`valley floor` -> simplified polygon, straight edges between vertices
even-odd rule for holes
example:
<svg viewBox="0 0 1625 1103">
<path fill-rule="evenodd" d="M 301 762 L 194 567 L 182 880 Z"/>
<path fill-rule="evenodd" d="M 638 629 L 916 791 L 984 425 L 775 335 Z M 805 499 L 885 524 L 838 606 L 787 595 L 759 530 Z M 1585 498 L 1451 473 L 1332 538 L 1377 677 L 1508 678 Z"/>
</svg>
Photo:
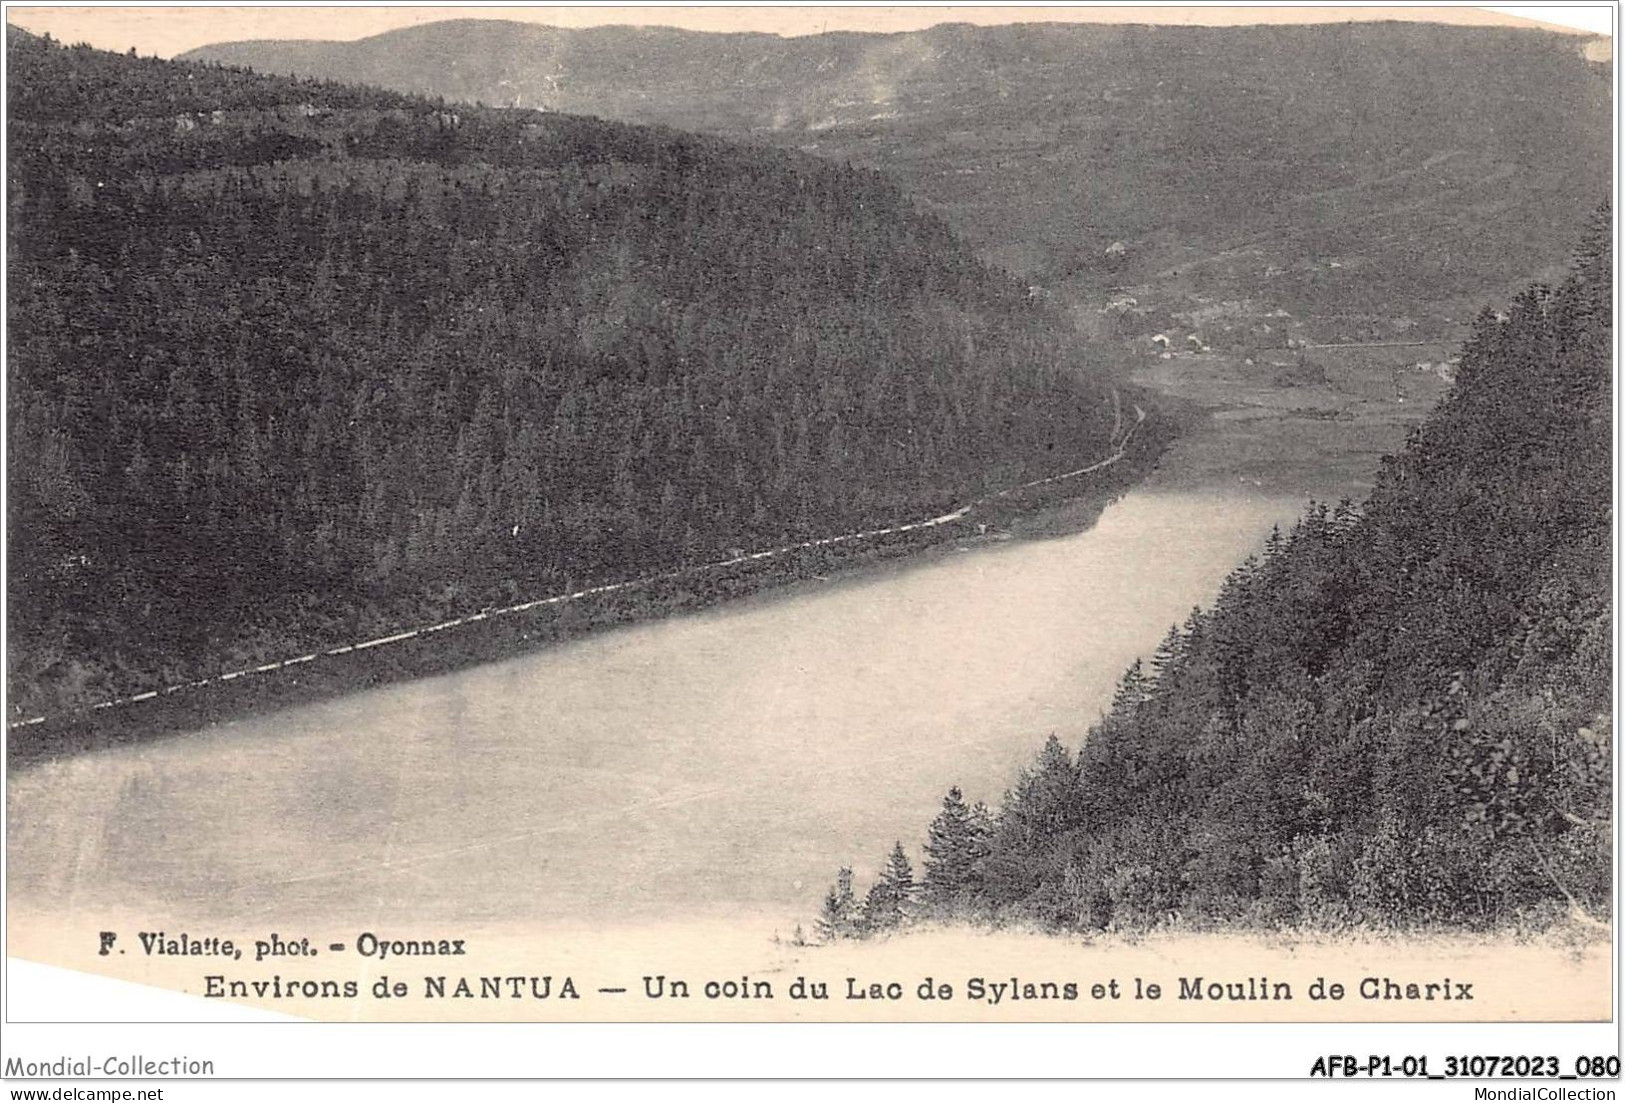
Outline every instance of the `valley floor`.
<svg viewBox="0 0 1625 1103">
<path fill-rule="evenodd" d="M 1396 348 L 1374 357 L 1336 350 L 1306 354 L 1321 357 L 1305 380 L 1288 362 L 1298 355 L 1281 350 L 1273 361 L 1263 354 L 1176 353 L 1167 359 L 1139 354 L 1132 378 L 1147 389 L 1205 412 L 1206 420 L 1181 438 L 1178 464 L 1164 464 L 1145 486 L 1149 489 L 1244 492 L 1270 496 L 1292 496 L 1334 504 L 1344 496 L 1358 502 L 1371 487 L 1381 456 L 1399 450 L 1409 429 L 1421 423 L 1448 386 L 1437 375 L 1414 370 L 1411 350 Z"/>
</svg>

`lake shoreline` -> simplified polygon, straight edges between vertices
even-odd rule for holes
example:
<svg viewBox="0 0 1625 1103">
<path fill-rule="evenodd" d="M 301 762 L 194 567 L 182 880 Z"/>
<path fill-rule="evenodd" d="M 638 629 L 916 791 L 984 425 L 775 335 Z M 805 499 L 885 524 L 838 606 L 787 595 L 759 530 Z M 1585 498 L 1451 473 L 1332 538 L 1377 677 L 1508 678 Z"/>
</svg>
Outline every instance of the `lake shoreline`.
<svg viewBox="0 0 1625 1103">
<path fill-rule="evenodd" d="M 1081 483 L 1062 482 L 987 501 L 977 507 L 976 521 L 944 525 L 782 556 L 691 579 L 657 577 L 614 593 L 475 625 L 378 650 L 362 650 L 203 687 L 192 692 L 158 696 L 97 713 L 85 707 L 8 731 L 7 764 L 13 771 L 115 747 L 175 737 L 241 719 L 523 656 L 611 630 L 716 608 L 792 598 L 804 589 L 927 564 L 946 554 L 1069 535 L 1091 529 L 1107 506 L 1143 481 L 1155 470 L 1167 449 L 1207 413 L 1172 397 L 1150 416 L 1118 462 Z"/>
<path fill-rule="evenodd" d="M 1218 487 L 1208 495 L 1140 489 L 1069 496 L 1045 523 L 1074 528 L 1110 501 L 1088 530 L 1050 539 L 972 537 L 927 548 L 898 541 L 857 555 L 787 563 L 777 586 L 729 573 L 735 599 L 605 632 L 580 616 L 566 644 L 520 638 L 534 622 L 516 615 L 474 627 L 475 643 L 512 645 L 514 655 L 436 676 L 383 682 L 289 708 L 284 687 L 317 696 L 318 665 L 227 683 L 232 691 L 266 693 L 261 715 L 246 714 L 241 696 L 217 703 L 223 722 L 156 739 L 149 728 L 94 753 L 47 758 L 12 776 L 8 794 L 15 899 L 46 910 L 127 908 L 189 924 L 253 921 L 281 931 L 314 916 L 368 923 L 387 913 L 450 931 L 484 923 L 660 923 L 717 907 L 775 913 L 784 937 L 814 914 L 836 867 L 851 866 L 867 881 L 890 840 L 902 839 L 911 854 L 949 784 L 992 804 L 1051 732 L 1070 744 L 1082 740 L 1125 668 L 1216 590 L 1234 563 L 1257 551 L 1272 524 L 1290 524 L 1301 503 Z M 388 659 L 457 664 L 463 629 L 358 654 L 331 667 L 339 675 Z M 1172 474 L 1187 471 L 1192 452 L 1180 444 L 1161 461 Z M 594 600 L 573 608 L 631 617 L 638 609 Z M 1032 519 L 1044 502 L 1011 503 L 1008 519 Z M 666 591 L 634 595 L 649 603 L 695 597 Z M 889 799 L 870 799 L 877 780 Z"/>
</svg>

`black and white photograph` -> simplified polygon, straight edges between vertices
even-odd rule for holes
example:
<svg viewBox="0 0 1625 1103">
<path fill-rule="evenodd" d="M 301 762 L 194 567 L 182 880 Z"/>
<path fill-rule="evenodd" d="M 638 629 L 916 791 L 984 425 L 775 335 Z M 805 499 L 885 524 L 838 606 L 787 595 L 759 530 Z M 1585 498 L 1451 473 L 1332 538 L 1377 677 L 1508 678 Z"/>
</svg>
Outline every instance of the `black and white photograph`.
<svg viewBox="0 0 1625 1103">
<path fill-rule="evenodd" d="M 1613 35 L 1474 7 L 8 7 L 6 15 L 5 930 L 9 1019 L 60 1019 L 18 986 L 19 972 L 139 987 L 176 1020 L 239 1016 L 358 1023 L 1603 1023 L 1615 1021 Z M 1617 1049 L 1591 1056 L 1417 1052 L 1404 1075 L 1618 1077 Z M 170 1057 L 117 1075 L 212 1076 L 201 1057 Z M 92 1067 L 8 1066 L 8 1075 L 115 1075 Z"/>
</svg>

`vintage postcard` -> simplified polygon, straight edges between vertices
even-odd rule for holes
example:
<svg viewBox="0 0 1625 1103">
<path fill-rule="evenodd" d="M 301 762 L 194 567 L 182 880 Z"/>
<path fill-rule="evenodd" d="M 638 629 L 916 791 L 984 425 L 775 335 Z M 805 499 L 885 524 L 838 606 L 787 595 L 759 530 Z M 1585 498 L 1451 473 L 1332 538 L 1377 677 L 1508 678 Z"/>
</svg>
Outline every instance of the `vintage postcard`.
<svg viewBox="0 0 1625 1103">
<path fill-rule="evenodd" d="M 182 997 L 199 1020 L 242 1011 L 346 1022 L 1601 1023 L 1614 1020 L 1612 36 L 1467 8 L 11 8 L 7 9 L 6 956 Z M 1491 1069 L 1474 1052 L 1393 1054 L 1393 1075 L 1617 1076 L 1618 1056 L 1559 1052 Z M 8 1018 L 41 1018 L 13 985 Z"/>
</svg>

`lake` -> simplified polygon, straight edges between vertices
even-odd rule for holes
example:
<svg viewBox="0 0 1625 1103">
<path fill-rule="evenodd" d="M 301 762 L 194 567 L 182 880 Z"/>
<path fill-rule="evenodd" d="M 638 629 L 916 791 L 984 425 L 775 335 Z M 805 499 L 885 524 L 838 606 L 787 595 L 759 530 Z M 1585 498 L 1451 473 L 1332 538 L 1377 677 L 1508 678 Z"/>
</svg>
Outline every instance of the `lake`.
<svg viewBox="0 0 1625 1103">
<path fill-rule="evenodd" d="M 30 915 L 88 915 L 104 909 L 192 923 L 405 922 L 510 925 L 671 921 L 755 914 L 810 921 L 838 865 L 853 864 L 862 888 L 896 838 L 918 859 L 924 830 L 949 784 L 993 804 L 1051 731 L 1074 748 L 1103 710 L 1124 667 L 1213 594 L 1230 567 L 1260 546 L 1272 523 L 1289 524 L 1303 503 L 1299 496 L 1159 490 L 1154 482 L 1108 507 L 1095 527 L 1072 536 L 953 549 L 826 583 L 804 584 L 709 611 L 616 630 L 509 661 L 219 725 L 190 735 L 50 763 L 13 775 L 8 792 L 11 900 Z"/>
</svg>

